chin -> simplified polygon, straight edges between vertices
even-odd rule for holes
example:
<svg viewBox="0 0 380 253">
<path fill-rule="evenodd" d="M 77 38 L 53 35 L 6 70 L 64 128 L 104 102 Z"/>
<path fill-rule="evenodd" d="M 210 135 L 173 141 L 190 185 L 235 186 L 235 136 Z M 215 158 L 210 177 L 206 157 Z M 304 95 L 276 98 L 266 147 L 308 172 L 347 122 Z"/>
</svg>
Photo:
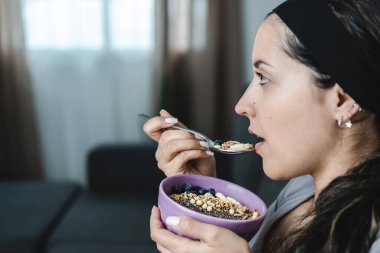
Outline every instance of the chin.
<svg viewBox="0 0 380 253">
<path fill-rule="evenodd" d="M 274 181 L 281 180 L 288 180 L 292 178 L 293 177 L 289 175 L 291 174 L 285 169 L 278 169 L 278 167 L 273 167 L 275 166 L 270 167 L 263 165 L 263 169 L 266 176 L 272 180 L 276 180 Z"/>
</svg>

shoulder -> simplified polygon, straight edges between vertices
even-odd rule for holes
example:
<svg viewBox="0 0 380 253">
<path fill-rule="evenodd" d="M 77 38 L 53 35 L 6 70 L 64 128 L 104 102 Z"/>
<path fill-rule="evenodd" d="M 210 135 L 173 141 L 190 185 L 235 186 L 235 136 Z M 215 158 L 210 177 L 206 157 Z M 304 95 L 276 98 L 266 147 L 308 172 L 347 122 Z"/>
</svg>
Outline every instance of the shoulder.
<svg viewBox="0 0 380 253">
<path fill-rule="evenodd" d="M 278 196 L 277 201 L 277 205 L 281 205 L 286 201 L 290 199 L 294 199 L 303 198 L 307 195 L 313 194 L 315 189 L 314 188 L 314 181 L 311 175 L 304 175 L 306 176 L 301 176 L 293 179 L 288 182 L 288 183 L 283 189 Z"/>
<path fill-rule="evenodd" d="M 369 253 L 379 253 L 380 251 L 380 230 L 377 235 L 376 239 L 372 245 L 369 251 Z"/>
<path fill-rule="evenodd" d="M 302 176 L 290 180 L 286 186 L 282 190 L 275 201 L 269 207 L 265 218 L 262 225 L 259 230 L 257 234 L 253 237 L 249 244 L 252 248 L 252 252 L 261 252 L 264 239 L 264 237 L 272 225 L 277 221 L 284 215 L 306 200 L 314 194 L 314 182 L 312 176 Z"/>
</svg>

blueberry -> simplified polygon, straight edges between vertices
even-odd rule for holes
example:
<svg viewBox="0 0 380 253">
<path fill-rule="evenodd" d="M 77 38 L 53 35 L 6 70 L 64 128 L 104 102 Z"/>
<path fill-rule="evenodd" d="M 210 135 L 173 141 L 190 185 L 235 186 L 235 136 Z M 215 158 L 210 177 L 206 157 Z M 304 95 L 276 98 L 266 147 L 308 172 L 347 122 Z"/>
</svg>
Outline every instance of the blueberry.
<svg viewBox="0 0 380 253">
<path fill-rule="evenodd" d="M 204 195 L 207 191 L 204 189 L 202 188 L 198 190 L 198 195 Z"/>
<path fill-rule="evenodd" d="M 181 186 L 179 185 L 174 185 L 172 188 L 172 192 L 175 194 L 179 194 L 183 192 L 183 190 Z"/>
<path fill-rule="evenodd" d="M 211 188 L 210 187 L 207 191 L 210 193 L 215 196 L 216 193 L 215 189 Z"/>
<path fill-rule="evenodd" d="M 215 140 L 214 143 L 214 145 L 222 145 L 224 142 L 220 140 Z"/>
<path fill-rule="evenodd" d="M 197 194 L 200 189 L 202 189 L 202 188 L 198 186 L 194 186 L 191 191 L 193 193 Z"/>
<path fill-rule="evenodd" d="M 191 184 L 187 183 L 185 184 L 183 184 L 182 187 L 185 191 L 191 191 L 193 187 L 192 186 Z"/>
</svg>

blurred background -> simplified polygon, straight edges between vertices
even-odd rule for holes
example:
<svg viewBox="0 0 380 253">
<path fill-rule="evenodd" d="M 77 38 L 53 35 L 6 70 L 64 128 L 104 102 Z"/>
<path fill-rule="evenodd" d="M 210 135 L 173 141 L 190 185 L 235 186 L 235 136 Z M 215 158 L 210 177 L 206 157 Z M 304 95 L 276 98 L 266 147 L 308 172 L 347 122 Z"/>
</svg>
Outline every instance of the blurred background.
<svg viewBox="0 0 380 253">
<path fill-rule="evenodd" d="M 253 137 L 247 134 L 248 121 L 234 113 L 234 106 L 252 79 L 251 54 L 255 33 L 266 14 L 282 1 L 245 0 L 0 0 L 0 186 L 5 185 L 4 189 L 0 187 L 0 211 L 6 210 L 2 197 L 15 202 L 8 188 L 21 189 L 25 184 L 12 188 L 15 182 L 36 181 L 54 187 L 53 182 L 64 182 L 72 185 L 67 194 L 80 198 L 87 189 L 122 188 L 126 185 L 149 184 L 149 180 L 162 177 L 157 168 L 142 164 L 154 156 L 154 144 L 142 133 L 142 124 L 137 117 L 138 112 L 156 116 L 161 108 L 165 108 L 189 127 L 204 133 L 214 139 L 234 139 L 253 143 Z M 259 157 L 254 154 L 236 157 L 217 157 L 220 176 L 254 191 L 269 205 L 286 182 L 272 182 L 263 174 Z M 59 227 L 60 222 L 68 216 L 59 209 L 65 205 L 70 212 L 68 197 L 62 197 L 65 204 L 57 204 L 58 211 L 51 215 L 60 221 L 45 223 L 49 230 Z M 156 197 L 156 184 L 152 183 L 151 195 Z M 54 192 L 54 188 L 43 188 L 41 192 Z M 143 154 L 142 161 L 138 160 L 136 150 Z M 40 251 L 46 245 L 39 240 Z M 0 223 L 0 230 L 6 228 L 5 223 Z M 33 192 L 28 188 L 19 192 Z M 62 248 L 53 252 L 66 252 Z M 8 211 L 11 215 L 14 211 L 8 207 Z M 50 233 L 42 230 L 45 237 Z M 35 198 L 42 198 L 36 193 Z M 139 252 L 135 247 L 132 252 Z"/>
</svg>

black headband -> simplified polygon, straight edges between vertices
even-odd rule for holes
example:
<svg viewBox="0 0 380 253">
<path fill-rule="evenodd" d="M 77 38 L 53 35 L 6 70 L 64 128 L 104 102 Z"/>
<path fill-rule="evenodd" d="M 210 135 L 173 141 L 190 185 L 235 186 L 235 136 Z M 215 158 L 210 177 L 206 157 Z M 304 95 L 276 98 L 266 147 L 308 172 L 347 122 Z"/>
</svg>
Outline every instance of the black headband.
<svg viewBox="0 0 380 253">
<path fill-rule="evenodd" d="M 333 13 L 329 6 L 322 0 L 288 0 L 277 7 L 274 11 L 311 53 L 314 58 L 323 69 L 357 102 L 365 109 L 380 115 L 380 87 L 379 79 L 368 60 L 366 59 L 364 51 L 359 41 L 348 32 L 343 25 Z"/>
</svg>

